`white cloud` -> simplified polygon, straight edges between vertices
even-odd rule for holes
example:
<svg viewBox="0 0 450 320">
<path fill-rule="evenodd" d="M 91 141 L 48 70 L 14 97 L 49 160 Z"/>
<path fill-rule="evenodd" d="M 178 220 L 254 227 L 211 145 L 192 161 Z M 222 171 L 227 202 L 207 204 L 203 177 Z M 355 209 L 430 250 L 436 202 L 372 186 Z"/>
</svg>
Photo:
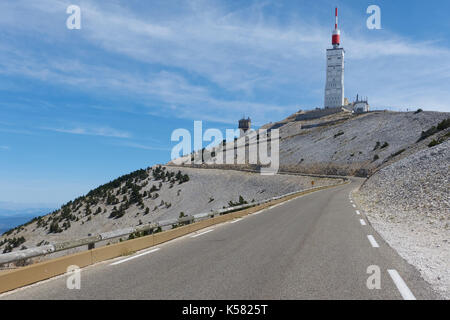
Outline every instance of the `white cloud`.
<svg viewBox="0 0 450 320">
<path fill-rule="evenodd" d="M 171 149 L 169 148 L 157 147 L 143 144 L 134 142 L 125 142 L 118 145 L 121 146 L 128 147 L 137 149 L 148 150 L 166 151 L 170 151 Z"/>
<path fill-rule="evenodd" d="M 124 138 L 130 138 L 132 135 L 129 133 L 124 131 L 120 131 L 112 128 L 104 127 L 84 128 L 86 127 L 74 127 L 69 129 L 67 128 L 59 128 L 43 127 L 40 129 L 51 131 L 79 135 L 84 135 L 101 136 L 105 137 Z"/>
<path fill-rule="evenodd" d="M 325 77 L 325 52 L 330 40 L 330 25 L 313 21 L 304 11 L 300 17 L 288 16 L 283 22 L 267 15 L 264 10 L 271 2 L 259 3 L 231 11 L 216 3 L 201 1 L 181 2 L 170 10 L 154 10 L 134 11 L 119 2 L 101 2 L 81 1 L 83 28 L 75 37 L 80 43 L 81 54 L 65 58 L 42 55 L 37 51 L 26 52 L 17 48 L 17 44 L 3 44 L 0 57 L 1 73 L 8 75 L 22 75 L 50 82 L 56 82 L 87 90 L 136 95 L 149 106 L 149 113 L 162 113 L 154 106 L 165 107 L 164 112 L 176 117 L 233 123 L 243 112 L 252 116 L 257 124 L 275 120 L 296 110 L 298 104 L 314 107 L 322 105 L 322 93 Z M 448 111 L 450 72 L 450 50 L 433 40 L 414 42 L 408 38 L 385 31 L 368 35 L 347 21 L 342 37 L 347 54 L 346 77 L 346 94 L 350 99 L 358 93 L 366 95 L 375 106 L 398 105 L 420 105 L 424 108 L 435 108 Z M 0 4 L 2 16 L 21 11 L 32 13 L 31 22 L 45 18 L 36 30 L 35 24 L 26 21 L 18 26 L 6 18 L 1 24 L 20 35 L 24 32 L 41 33 L 43 39 L 50 39 L 63 44 L 73 41 L 65 30 L 53 27 L 62 20 L 59 12 L 69 1 L 45 1 L 30 5 L 29 1 L 17 1 L 15 5 Z M 89 54 L 83 51 L 84 46 L 100 49 L 113 55 L 123 63 L 106 62 L 94 65 L 90 63 Z M 127 58 L 134 63 L 143 63 L 142 70 L 122 67 Z"/>
</svg>

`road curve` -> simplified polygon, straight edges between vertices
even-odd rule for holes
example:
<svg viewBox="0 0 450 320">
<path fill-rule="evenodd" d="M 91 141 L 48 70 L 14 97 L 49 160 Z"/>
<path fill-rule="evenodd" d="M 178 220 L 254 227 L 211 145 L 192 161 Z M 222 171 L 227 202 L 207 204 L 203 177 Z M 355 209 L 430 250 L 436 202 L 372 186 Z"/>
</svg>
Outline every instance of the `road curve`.
<svg viewBox="0 0 450 320">
<path fill-rule="evenodd" d="M 402 299 L 410 298 L 425 299 L 441 299 L 420 276 L 419 272 L 388 246 L 370 225 L 364 214 L 350 202 L 349 194 L 362 183 L 362 179 L 352 178 L 350 184 L 308 194 L 241 219 L 208 228 L 158 246 L 159 250 L 148 249 L 131 256 L 109 260 L 81 270 L 81 289 L 68 290 L 66 284 L 67 276 L 62 276 L 1 295 L 1 299 L 249 299 Z M 369 289 L 366 284 L 370 274 L 366 273 L 369 266 L 378 266 L 380 271 L 380 289 Z"/>
</svg>

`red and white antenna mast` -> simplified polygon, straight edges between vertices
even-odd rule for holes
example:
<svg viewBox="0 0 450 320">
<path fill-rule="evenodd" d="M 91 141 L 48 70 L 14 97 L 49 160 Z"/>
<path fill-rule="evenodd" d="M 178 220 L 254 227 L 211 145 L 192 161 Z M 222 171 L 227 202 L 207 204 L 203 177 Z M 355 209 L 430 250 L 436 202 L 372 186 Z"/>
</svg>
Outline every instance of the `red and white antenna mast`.
<svg viewBox="0 0 450 320">
<path fill-rule="evenodd" d="M 338 28 L 338 9 L 336 6 L 335 11 L 335 28 L 332 35 L 332 43 L 333 47 L 338 47 L 340 44 L 340 31 Z"/>
</svg>

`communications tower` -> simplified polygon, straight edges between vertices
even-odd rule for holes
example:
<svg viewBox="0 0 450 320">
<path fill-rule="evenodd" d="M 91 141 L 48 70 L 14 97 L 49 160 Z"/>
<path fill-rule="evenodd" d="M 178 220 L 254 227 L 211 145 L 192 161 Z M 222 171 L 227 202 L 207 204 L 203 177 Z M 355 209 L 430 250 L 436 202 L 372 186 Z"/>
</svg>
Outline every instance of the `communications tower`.
<svg viewBox="0 0 450 320">
<path fill-rule="evenodd" d="M 344 57 L 345 51 L 340 45 L 340 31 L 338 27 L 338 7 L 335 10 L 335 27 L 332 36 L 332 44 L 333 48 L 327 50 L 327 58 L 326 81 L 324 103 L 324 108 L 332 108 L 344 106 Z"/>
</svg>

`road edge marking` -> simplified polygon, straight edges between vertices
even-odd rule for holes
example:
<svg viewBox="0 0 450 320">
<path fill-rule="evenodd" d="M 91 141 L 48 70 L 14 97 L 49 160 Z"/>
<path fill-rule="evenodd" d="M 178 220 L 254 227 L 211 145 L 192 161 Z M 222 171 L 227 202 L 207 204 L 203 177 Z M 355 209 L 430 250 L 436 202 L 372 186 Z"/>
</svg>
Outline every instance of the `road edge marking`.
<svg viewBox="0 0 450 320">
<path fill-rule="evenodd" d="M 389 274 L 397 288 L 404 300 L 416 300 L 416 298 L 411 291 L 399 274 L 395 269 L 389 269 L 387 270 Z"/>
<path fill-rule="evenodd" d="M 205 231 L 191 236 L 191 238 L 195 238 L 208 233 L 213 231 L 216 229 L 212 229 Z"/>
<path fill-rule="evenodd" d="M 161 249 L 159 248 L 154 248 L 150 250 L 133 256 L 117 261 L 110 264 L 108 265 L 112 266 L 120 264 L 134 259 L 140 257 L 157 251 Z"/>
</svg>

